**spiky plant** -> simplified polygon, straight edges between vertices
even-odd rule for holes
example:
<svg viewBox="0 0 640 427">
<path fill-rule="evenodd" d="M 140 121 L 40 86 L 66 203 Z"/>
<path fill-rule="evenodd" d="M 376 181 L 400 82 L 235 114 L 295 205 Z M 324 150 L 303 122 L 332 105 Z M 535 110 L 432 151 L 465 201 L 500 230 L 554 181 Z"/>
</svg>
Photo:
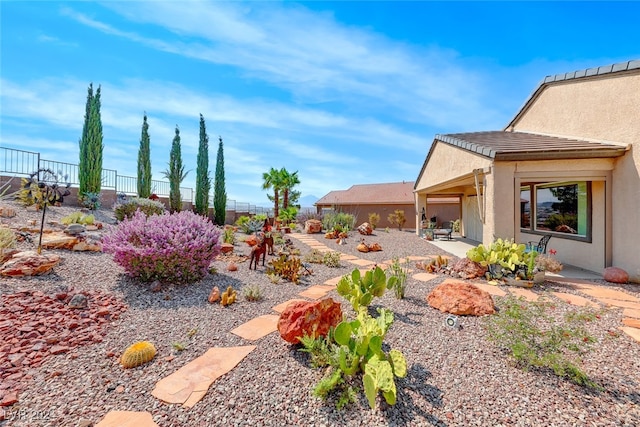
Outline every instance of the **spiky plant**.
<svg viewBox="0 0 640 427">
<path fill-rule="evenodd" d="M 156 356 L 156 348 L 150 341 L 141 341 L 133 344 L 127 348 L 121 357 L 120 360 L 121 365 L 125 368 L 133 368 L 149 362 Z"/>
</svg>

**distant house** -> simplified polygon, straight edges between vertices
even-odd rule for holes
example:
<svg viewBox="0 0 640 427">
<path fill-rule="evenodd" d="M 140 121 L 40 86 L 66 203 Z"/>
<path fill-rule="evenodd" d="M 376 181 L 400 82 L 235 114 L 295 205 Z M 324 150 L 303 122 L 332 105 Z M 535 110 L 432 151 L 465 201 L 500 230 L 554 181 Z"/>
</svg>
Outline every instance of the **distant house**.
<svg viewBox="0 0 640 427">
<path fill-rule="evenodd" d="M 555 249 L 560 261 L 594 271 L 613 265 L 625 268 L 635 280 L 640 280 L 640 256 L 637 249 L 640 238 L 640 59 L 623 63 L 546 77 L 503 130 L 497 131 L 436 135 L 415 185 L 416 213 L 428 206 L 430 198 L 438 196 L 458 197 L 460 201 L 462 235 L 487 245 L 498 237 L 513 238 L 518 242 L 536 241 L 546 234 L 553 235 L 548 247 Z"/>
<path fill-rule="evenodd" d="M 413 189 L 415 183 L 406 181 L 393 183 L 368 184 L 354 185 L 346 190 L 339 190 L 330 192 L 318 200 L 315 204 L 318 212 L 337 211 L 353 214 L 356 218 L 356 226 L 368 221 L 368 213 L 377 213 L 380 217 L 377 228 L 394 227 L 386 218 L 396 210 L 403 210 L 407 221 L 403 228 L 414 229 L 416 225 L 416 219 Z"/>
</svg>

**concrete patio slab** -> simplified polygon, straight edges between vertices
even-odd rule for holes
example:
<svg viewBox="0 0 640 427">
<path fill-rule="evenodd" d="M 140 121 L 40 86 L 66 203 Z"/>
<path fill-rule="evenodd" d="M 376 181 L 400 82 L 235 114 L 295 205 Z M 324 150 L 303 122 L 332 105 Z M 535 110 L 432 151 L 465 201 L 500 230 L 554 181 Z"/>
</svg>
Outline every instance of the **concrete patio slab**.
<svg viewBox="0 0 640 427">
<path fill-rule="evenodd" d="M 522 297 L 526 300 L 532 302 L 533 302 L 537 301 L 540 297 L 540 295 L 530 290 L 525 288 L 513 287 L 509 287 L 509 292 L 517 298 Z"/>
<path fill-rule="evenodd" d="M 590 306 L 593 307 L 599 307 L 599 304 L 587 298 L 580 296 L 568 293 L 558 292 L 552 292 L 552 294 L 559 299 L 572 305 L 584 307 Z"/>
<path fill-rule="evenodd" d="M 358 258 L 353 260 L 348 260 L 348 262 L 361 266 L 373 265 L 376 262 L 372 261 Z"/>
<path fill-rule="evenodd" d="M 302 299 L 291 299 L 289 300 L 284 302 L 273 307 L 271 309 L 279 313 L 285 312 L 284 311 L 288 305 L 297 302 L 308 302 L 308 300 Z"/>
<path fill-rule="evenodd" d="M 633 339 L 638 342 L 640 342 L 640 329 L 639 329 L 632 327 L 621 327 L 620 329 L 629 336 Z"/>
<path fill-rule="evenodd" d="M 195 359 L 172 374 L 158 381 L 152 393 L 153 396 L 165 402 L 180 404 L 187 408 L 191 408 L 204 397 L 210 386 L 214 381 L 231 370 L 247 356 L 257 346 L 240 346 L 242 347 L 211 348 L 203 355 Z"/>
<path fill-rule="evenodd" d="M 598 287 L 591 289 L 580 289 L 579 292 L 592 296 L 596 298 L 601 299 L 600 298 L 634 302 L 640 302 L 640 299 L 634 296 L 618 290 L 613 289 L 609 289 L 602 287 Z"/>
<path fill-rule="evenodd" d="M 353 255 L 347 254 L 342 253 L 340 257 L 341 260 L 347 261 L 359 259 L 359 258 Z"/>
<path fill-rule="evenodd" d="M 109 411 L 101 421 L 96 424 L 96 427 L 160 427 L 153 420 L 152 415 L 148 412 L 122 411 Z"/>
<path fill-rule="evenodd" d="M 500 297 L 507 295 L 507 292 L 497 286 L 484 283 L 479 283 L 473 282 L 472 284 L 477 287 L 487 292 L 493 296 L 502 296 Z"/>
<path fill-rule="evenodd" d="M 599 301 L 606 305 L 615 306 L 613 307 L 629 308 L 637 310 L 640 310 L 640 302 L 634 302 L 630 301 L 618 300 L 606 298 L 598 298 Z"/>
<path fill-rule="evenodd" d="M 640 319 L 628 318 L 623 318 L 622 321 L 623 325 L 627 326 L 628 327 L 639 328 L 640 330 Z"/>
<path fill-rule="evenodd" d="M 639 319 L 640 319 L 640 310 L 631 309 L 629 308 L 625 308 L 623 311 L 623 316 Z"/>
<path fill-rule="evenodd" d="M 424 281 L 424 282 L 432 280 L 438 277 L 438 275 L 425 272 L 421 273 L 413 274 L 412 278 L 413 278 L 420 281 Z"/>
<path fill-rule="evenodd" d="M 344 276 L 338 276 L 331 279 L 326 280 L 324 283 L 324 285 L 329 286 L 336 286 L 342 278 Z"/>
<path fill-rule="evenodd" d="M 277 324 L 280 317 L 276 315 L 262 315 L 251 320 L 239 326 L 230 332 L 248 340 L 257 340 L 277 330 Z"/>
<path fill-rule="evenodd" d="M 315 285 L 300 293 L 297 295 L 307 298 L 314 299 L 319 299 L 325 296 L 329 292 L 335 289 L 335 286 Z"/>
</svg>

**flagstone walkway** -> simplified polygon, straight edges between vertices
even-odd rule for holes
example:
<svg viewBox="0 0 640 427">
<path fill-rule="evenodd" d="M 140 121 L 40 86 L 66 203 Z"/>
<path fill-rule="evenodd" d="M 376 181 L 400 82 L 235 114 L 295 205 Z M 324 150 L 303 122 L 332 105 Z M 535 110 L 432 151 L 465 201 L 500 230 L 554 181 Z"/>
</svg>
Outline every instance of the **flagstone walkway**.
<svg viewBox="0 0 640 427">
<path fill-rule="evenodd" d="M 157 383 L 151 394 L 164 402 L 181 404 L 186 408 L 191 408 L 205 396 L 211 384 L 239 364 L 257 346 L 253 345 L 239 347 L 211 348 L 203 355 L 195 359 Z M 622 291 L 607 288 L 599 284 L 584 280 L 557 278 L 553 277 L 552 281 L 561 283 L 568 289 L 575 290 L 585 296 L 562 292 L 548 293 L 559 300 L 576 306 L 607 307 L 619 308 L 623 310 L 622 331 L 640 344 L 640 299 Z M 257 317 L 237 327 L 230 332 L 249 341 L 256 341 L 277 330 L 278 315 L 267 314 Z M 111 411 L 95 427 L 158 427 L 149 412 Z M 290 303 L 320 299 L 336 287 L 342 276 L 327 280 L 323 285 L 314 285 L 299 293 L 300 299 L 292 299 L 272 307 L 273 312 L 282 313 Z M 537 301 L 542 295 L 526 288 L 508 287 L 501 287 L 481 282 L 471 282 L 476 286 L 492 295 L 501 297 L 511 294 L 529 301 Z M 292 232 L 289 236 L 321 252 L 328 252 L 332 250 L 311 236 Z M 346 254 L 341 254 L 341 260 L 348 262 L 360 267 L 371 267 L 377 263 Z M 425 282 L 435 279 L 438 275 L 425 272 L 420 272 L 412 275 L 413 279 Z M 436 258 L 428 256 L 409 256 L 409 261 L 418 261 Z M 377 265 L 384 269 L 394 262 L 390 260 Z M 459 281 L 449 277 L 443 283 Z"/>
</svg>

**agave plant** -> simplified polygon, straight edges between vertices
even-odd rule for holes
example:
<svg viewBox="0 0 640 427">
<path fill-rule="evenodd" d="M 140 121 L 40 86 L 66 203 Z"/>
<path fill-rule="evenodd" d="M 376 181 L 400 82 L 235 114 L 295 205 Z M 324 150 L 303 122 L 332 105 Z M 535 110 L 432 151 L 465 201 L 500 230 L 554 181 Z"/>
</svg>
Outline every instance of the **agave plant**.
<svg viewBox="0 0 640 427">
<path fill-rule="evenodd" d="M 61 170 L 56 174 L 51 169 L 45 168 L 41 168 L 29 175 L 24 185 L 24 189 L 28 191 L 28 196 L 40 198 L 39 203 L 43 208 L 40 229 L 40 234 L 37 253 L 41 254 L 43 229 L 47 205 L 52 204 L 63 203 L 64 197 L 70 194 L 70 183 L 61 184 L 62 181 L 68 181 L 68 175 L 63 176 Z M 36 187 L 40 191 L 33 191 Z"/>
</svg>

